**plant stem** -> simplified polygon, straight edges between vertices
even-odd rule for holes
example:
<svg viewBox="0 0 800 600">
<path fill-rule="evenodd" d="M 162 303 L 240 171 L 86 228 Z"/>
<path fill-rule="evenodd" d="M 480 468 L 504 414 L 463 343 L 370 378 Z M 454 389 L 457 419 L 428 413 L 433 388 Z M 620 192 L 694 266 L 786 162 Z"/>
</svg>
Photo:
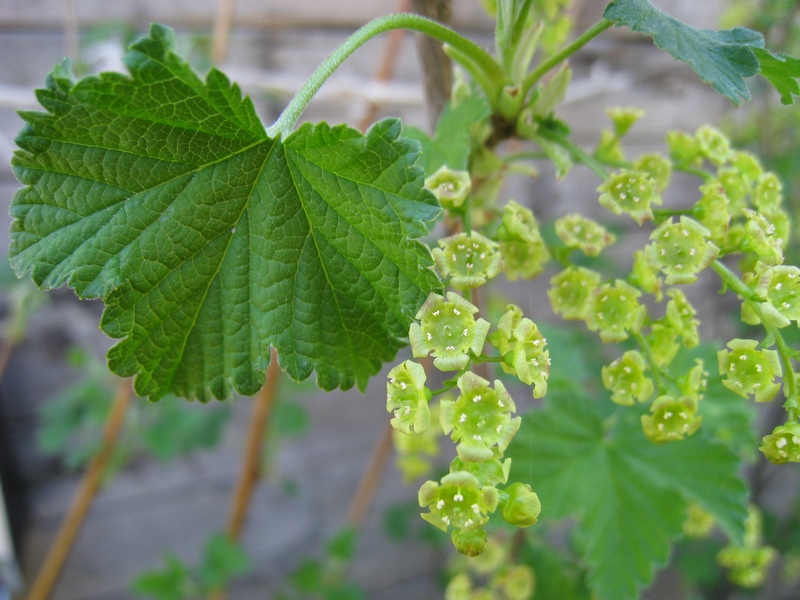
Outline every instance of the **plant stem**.
<svg viewBox="0 0 800 600">
<path fill-rule="evenodd" d="M 232 539 L 238 539 L 247 514 L 253 491 L 261 475 L 261 451 L 264 441 L 264 437 L 270 421 L 271 413 L 278 381 L 281 373 L 278 363 L 276 353 L 273 348 L 264 387 L 255 395 L 249 431 L 242 463 L 240 474 L 234 494 L 228 521 L 227 534 Z"/>
<path fill-rule="evenodd" d="M 543 128 L 539 133 L 542 137 L 558 144 L 568 151 L 576 161 L 586 166 L 595 173 L 598 177 L 604 181 L 610 176 L 610 172 L 597 160 L 578 146 L 574 144 L 564 136 Z"/>
<path fill-rule="evenodd" d="M 656 388 L 659 395 L 664 395 L 668 391 L 662 379 L 662 374 L 661 369 L 658 365 L 649 343 L 640 332 L 634 332 L 633 335 L 646 357 L 655 381 Z"/>
<path fill-rule="evenodd" d="M 530 90 L 538 81 L 541 77 L 553 68 L 576 52 L 590 41 L 602 33 L 613 25 L 613 21 L 606 19 L 602 19 L 554 55 L 544 61 L 537 67 L 528 73 L 524 79 L 522 85 L 522 94 L 525 98 Z"/>
<path fill-rule="evenodd" d="M 360 28 L 343 43 L 321 64 L 295 96 L 274 124 L 266 132 L 270 137 L 285 136 L 290 134 L 305 109 L 319 89 L 335 70 L 357 49 L 372 38 L 382 33 L 397 29 L 407 29 L 417 31 L 449 45 L 466 55 L 487 74 L 491 81 L 501 86 L 505 76 L 501 67 L 486 51 L 446 26 L 415 14 L 393 14 L 377 18 Z M 485 90 L 490 98 L 494 96 L 494 90 Z"/>
<path fill-rule="evenodd" d="M 107 419 L 101 447 L 90 463 L 84 475 L 78 492 L 53 542 L 26 600 L 46 600 L 50 593 L 70 552 L 92 502 L 100 487 L 103 475 L 116 446 L 117 437 L 123 424 L 127 408 L 132 397 L 132 389 L 129 379 L 119 381 L 115 398 Z"/>
<path fill-rule="evenodd" d="M 359 526 L 363 520 L 371 504 L 392 447 L 392 427 L 388 422 L 381 436 L 373 451 L 372 457 L 362 476 L 357 489 L 352 499 L 348 513 L 347 520 L 348 525 L 355 527 Z"/>
</svg>

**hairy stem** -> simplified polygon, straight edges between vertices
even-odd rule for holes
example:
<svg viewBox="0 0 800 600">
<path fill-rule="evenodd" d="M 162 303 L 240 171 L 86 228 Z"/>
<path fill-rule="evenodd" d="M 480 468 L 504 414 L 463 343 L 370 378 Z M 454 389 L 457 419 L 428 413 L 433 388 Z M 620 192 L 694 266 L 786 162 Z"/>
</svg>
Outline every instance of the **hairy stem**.
<svg viewBox="0 0 800 600">
<path fill-rule="evenodd" d="M 129 380 L 125 379 L 119 382 L 116 395 L 108 417 L 100 449 L 90 463 L 84 475 L 78 492 L 53 542 L 42 566 L 31 588 L 27 600 L 46 600 L 50 593 L 70 552 L 94 498 L 100 487 L 103 475 L 115 449 L 118 436 L 124 422 L 126 411 L 132 397 L 132 388 Z"/>
<path fill-rule="evenodd" d="M 429 19 L 413 14 L 395 14 L 377 18 L 361 27 L 346 40 L 321 64 L 295 96 L 274 124 L 267 130 L 267 134 L 272 137 L 289 135 L 312 98 L 331 75 L 354 51 L 379 34 L 398 29 L 405 29 L 417 31 L 451 46 L 467 56 L 487 74 L 492 81 L 500 85 L 504 79 L 504 73 L 498 63 L 484 50 L 471 41 L 447 27 Z M 494 90 L 484 90 L 490 98 L 494 96 Z"/>
</svg>

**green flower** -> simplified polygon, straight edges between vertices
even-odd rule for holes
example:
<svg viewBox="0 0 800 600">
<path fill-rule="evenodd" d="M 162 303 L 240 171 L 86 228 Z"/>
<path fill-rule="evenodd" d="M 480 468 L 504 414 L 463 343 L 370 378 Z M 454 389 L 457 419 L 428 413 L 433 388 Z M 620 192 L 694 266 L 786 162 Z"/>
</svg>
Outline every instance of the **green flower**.
<svg viewBox="0 0 800 600">
<path fill-rule="evenodd" d="M 774 379 L 782 375 L 782 370 L 777 351 L 765 349 L 757 349 L 758 344 L 755 340 L 735 339 L 730 341 L 727 345 L 730 350 L 719 350 L 718 355 L 719 370 L 723 378 L 722 383 L 733 392 L 743 397 L 754 395 L 756 402 L 763 402 L 771 400 L 777 393 L 780 387 Z"/>
<path fill-rule="evenodd" d="M 483 486 L 493 486 L 506 483 L 509 475 L 511 464 L 511 459 L 507 458 L 502 462 L 498 459 L 494 459 L 482 462 L 467 462 L 456 456 L 450 464 L 450 471 L 465 471 L 474 475 Z"/>
<path fill-rule="evenodd" d="M 660 321 L 654 323 L 651 327 L 650 332 L 646 339 L 651 349 L 652 357 L 658 367 L 666 367 L 670 365 L 681 345 L 677 341 L 677 332 L 670 324 Z"/>
<path fill-rule="evenodd" d="M 533 525 L 538 521 L 538 517 L 541 511 L 541 504 L 537 494 L 531 489 L 530 485 L 516 482 L 499 492 L 499 505 L 502 516 L 509 523 L 518 527 L 528 527 Z"/>
<path fill-rule="evenodd" d="M 645 114 L 642 109 L 631 107 L 612 107 L 605 110 L 612 122 L 614 131 L 616 136 L 621 138 L 627 133 L 631 126 Z"/>
<path fill-rule="evenodd" d="M 451 371 L 463 369 L 469 362 L 468 352 L 472 351 L 476 355 L 480 354 L 489 328 L 489 323 L 481 318 L 476 321 L 473 315 L 478 311 L 476 307 L 454 292 L 447 292 L 447 300 L 437 294 L 431 294 L 418 312 L 415 318 L 421 322 L 410 325 L 409 334 L 413 357 L 420 358 L 433 354 L 435 367 L 443 371 Z"/>
<path fill-rule="evenodd" d="M 683 533 L 690 538 L 698 539 L 707 537 L 711 532 L 716 522 L 714 516 L 705 510 L 697 502 L 690 502 L 687 507 L 687 517 L 683 524 Z"/>
<path fill-rule="evenodd" d="M 621 405 L 633 405 L 636 400 L 643 402 L 650 398 L 654 390 L 653 381 L 645 375 L 645 361 L 639 352 L 631 350 L 624 353 L 622 357 L 618 358 L 609 365 L 603 367 L 601 373 L 602 382 L 606 389 L 612 392 L 611 401 Z"/>
<path fill-rule="evenodd" d="M 651 233 L 650 239 L 654 242 L 644 248 L 646 258 L 651 267 L 664 273 L 666 284 L 681 284 L 692 283 L 697 280 L 697 274 L 711 263 L 719 253 L 719 248 L 709 240 L 710 232 L 696 221 L 681 215 L 680 222 L 666 221 Z"/>
<path fill-rule="evenodd" d="M 461 233 L 442 239 L 438 241 L 439 248 L 435 248 L 432 253 L 437 266 L 443 277 L 449 277 L 451 286 L 456 289 L 463 290 L 475 288 L 484 284 L 489 279 L 499 274 L 503 267 L 502 257 L 498 251 L 498 244 L 475 231 L 470 234 Z"/>
<path fill-rule="evenodd" d="M 551 279 L 548 294 L 554 312 L 566 320 L 582 320 L 586 318 L 587 302 L 591 293 L 598 285 L 600 281 L 600 275 L 588 269 L 581 267 L 570 266 L 556 275 Z"/>
<path fill-rule="evenodd" d="M 641 155 L 632 165 L 634 170 L 644 172 L 650 175 L 650 176 L 655 183 L 657 191 L 662 192 L 668 187 L 671 176 L 672 167 L 671 162 L 659 154 L 655 153 Z"/>
<path fill-rule="evenodd" d="M 658 272 L 649 265 L 642 250 L 635 250 L 633 256 L 633 263 L 631 273 L 628 278 L 628 281 L 639 288 L 643 291 L 654 295 L 657 301 L 661 301 L 662 297 L 662 280 L 658 276 Z"/>
<path fill-rule="evenodd" d="M 708 125 L 703 125 L 696 131 L 695 136 L 699 146 L 700 152 L 714 165 L 719 166 L 729 161 L 733 154 L 728 140 L 720 130 Z"/>
<path fill-rule="evenodd" d="M 780 234 L 776 225 L 762 214 L 750 209 L 743 209 L 742 213 L 747 219 L 745 226 L 745 233 L 740 243 L 742 251 L 751 252 L 761 261 L 768 265 L 777 265 L 783 263 L 783 247 L 786 241 Z"/>
<path fill-rule="evenodd" d="M 760 211 L 773 211 L 780 208 L 783 200 L 783 190 L 781 182 L 775 173 L 769 172 L 760 176 L 752 194 L 752 204 Z"/>
<path fill-rule="evenodd" d="M 766 303 L 783 318 L 783 323 L 778 319 L 772 319 L 773 323 L 780 327 L 788 325 L 790 321 L 800 321 L 800 268 L 786 265 L 779 265 L 764 269 L 760 275 L 755 290 L 756 294 L 766 299 Z M 767 308 L 764 303 L 760 304 L 762 311 Z"/>
<path fill-rule="evenodd" d="M 434 194 L 444 208 L 451 209 L 459 207 L 465 200 L 469 194 L 471 187 L 471 182 L 469 173 L 465 171 L 457 171 L 449 169 L 447 166 L 442 166 L 432 175 L 425 179 L 424 186 Z"/>
<path fill-rule="evenodd" d="M 576 213 L 572 213 L 556 220 L 555 229 L 557 234 L 567 247 L 578 248 L 585 254 L 589 256 L 597 256 L 607 246 L 613 243 L 616 239 L 614 235 L 609 232 L 601 225 L 593 220 Z"/>
<path fill-rule="evenodd" d="M 730 201 L 726 194 L 724 186 L 717 180 L 711 179 L 699 188 L 702 193 L 700 200 L 695 204 L 692 210 L 692 216 L 709 231 L 710 238 L 714 240 L 721 240 L 727 235 L 730 219 L 729 209 Z"/>
<path fill-rule="evenodd" d="M 503 361 L 500 365 L 504 372 L 515 375 L 526 385 L 534 385 L 533 394 L 535 398 L 543 397 L 547 389 L 547 380 L 550 369 L 550 362 L 549 351 L 545 349 L 546 345 L 546 340 L 537 327 L 531 320 L 523 317 L 521 309 L 514 305 L 508 305 L 507 310 L 498 322 L 498 329 L 489 336 L 488 341 L 497 348 L 503 356 Z"/>
<path fill-rule="evenodd" d="M 451 539 L 456 550 L 460 553 L 470 557 L 475 557 L 480 555 L 485 551 L 487 540 L 487 532 L 482 529 L 454 529 L 451 535 Z"/>
<path fill-rule="evenodd" d="M 502 222 L 498 228 L 497 237 L 501 254 L 504 260 L 506 276 L 511 280 L 519 278 L 531 278 L 540 273 L 551 257 L 541 237 L 535 217 L 531 211 L 512 200 L 508 202 L 503 211 Z"/>
<path fill-rule="evenodd" d="M 649 174 L 643 171 L 630 171 L 621 172 L 611 176 L 596 189 L 601 193 L 598 202 L 616 215 L 624 213 L 628 214 L 641 226 L 644 221 L 652 220 L 653 216 L 651 205 L 660 205 L 662 201 L 658 191 L 656 183 Z"/>
<path fill-rule="evenodd" d="M 512 600 L 527 600 L 531 598 L 535 591 L 535 578 L 533 569 L 529 566 L 524 564 L 513 565 L 504 570 L 493 578 L 492 582 L 494 586 L 502 590 L 502 597 Z"/>
<path fill-rule="evenodd" d="M 429 427 L 431 416 L 429 406 L 429 392 L 425 386 L 426 375 L 423 367 L 417 363 L 407 360 L 394 367 L 388 374 L 389 381 L 387 385 L 387 412 L 393 412 L 394 416 L 390 422 L 393 428 L 406 434 L 424 432 Z"/>
<path fill-rule="evenodd" d="M 692 348 L 698 345 L 699 341 L 698 327 L 699 322 L 696 317 L 696 312 L 693 306 L 691 305 L 683 292 L 677 289 L 671 289 L 667 293 L 671 298 L 666 307 L 666 320 L 682 338 L 684 346 L 688 348 Z"/>
<path fill-rule="evenodd" d="M 684 396 L 678 399 L 668 395 L 662 395 L 656 399 L 651 407 L 651 415 L 642 415 L 641 420 L 643 429 L 646 436 L 654 443 L 661 443 L 680 440 L 693 434 L 697 429 L 702 418 L 696 415 L 697 409 L 697 399 L 689 396 Z"/>
<path fill-rule="evenodd" d="M 676 131 L 671 131 L 666 134 L 666 141 L 670 152 L 670 156 L 676 164 L 691 164 L 701 161 L 700 155 L 701 149 L 699 144 L 695 137 L 684 132 Z"/>
<path fill-rule="evenodd" d="M 796 422 L 788 422 L 783 425 L 775 427 L 771 434 L 763 437 L 759 449 L 770 462 L 777 464 L 782 464 L 788 462 L 800 462 L 800 424 Z"/>
<path fill-rule="evenodd" d="M 495 381 L 493 390 L 488 381 L 470 372 L 466 372 L 458 380 L 457 384 L 462 393 L 455 402 L 444 400 L 440 402 L 440 420 L 444 434 L 450 434 L 453 441 L 458 443 L 457 450 L 459 458 L 466 462 L 479 462 L 492 460 L 503 453 L 520 426 L 521 417 L 511 418 L 516 409 L 513 400 L 499 380 Z"/>
<path fill-rule="evenodd" d="M 618 279 L 613 286 L 609 284 L 604 284 L 596 288 L 589 294 L 585 316 L 588 328 L 592 331 L 598 331 L 601 338 L 604 342 L 617 342 L 627 339 L 629 331 L 637 332 L 641 329 L 646 313 L 645 307 L 638 302 L 641 292 L 624 281 Z"/>
<path fill-rule="evenodd" d="M 448 527 L 471 530 L 478 529 L 489 520 L 487 513 L 495 512 L 499 499 L 498 491 L 494 487 L 481 485 L 475 476 L 467 472 L 457 471 L 445 475 L 438 483 L 430 480 L 425 482 L 419 490 L 418 499 L 420 507 L 429 507 L 429 512 L 421 514 L 422 518 L 443 531 L 447 531 Z"/>
<path fill-rule="evenodd" d="M 619 138 L 612 131 L 606 130 L 602 130 L 597 146 L 592 154 L 599 161 L 603 163 L 617 164 L 626 162 L 626 158 Z"/>
<path fill-rule="evenodd" d="M 422 432 L 416 431 L 410 434 L 396 430 L 392 431 L 396 458 L 395 462 L 398 469 L 402 474 L 405 481 L 409 482 L 429 473 L 433 468 L 433 460 L 439 455 L 439 439 L 442 434 L 439 427 L 431 427 Z M 439 418 L 438 403 L 431 410 L 430 418 L 434 422 L 438 422 Z"/>
</svg>

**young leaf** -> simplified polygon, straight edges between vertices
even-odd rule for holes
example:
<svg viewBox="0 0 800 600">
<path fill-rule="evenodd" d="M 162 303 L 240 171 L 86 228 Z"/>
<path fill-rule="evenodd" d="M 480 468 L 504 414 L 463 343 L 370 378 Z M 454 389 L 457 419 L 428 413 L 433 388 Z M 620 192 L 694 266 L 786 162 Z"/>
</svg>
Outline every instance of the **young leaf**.
<svg viewBox="0 0 800 600">
<path fill-rule="evenodd" d="M 775 54 L 767 50 L 759 48 L 752 49 L 759 62 L 761 75 L 768 79 L 780 94 L 782 104 L 788 105 L 793 103 L 792 95 L 800 95 L 800 85 L 797 80 L 800 76 L 800 60 L 781 54 Z"/>
<path fill-rule="evenodd" d="M 645 439 L 636 415 L 630 412 L 609 432 L 600 418 L 596 404 L 572 391 L 555 391 L 547 396 L 546 409 L 529 413 L 507 453 L 513 459 L 511 479 L 530 483 L 542 501 L 542 517 L 555 518 L 579 516 L 578 531 L 589 572 L 589 584 L 601 600 L 623 600 L 636 598 L 638 589 L 651 580 L 655 566 L 666 562 L 671 543 L 680 533 L 688 501 L 695 501 L 715 516 L 725 531 L 734 538 L 742 537 L 746 515 L 746 488 L 737 475 L 738 460 L 731 451 L 699 434 L 682 441 L 656 446 Z"/>
<path fill-rule="evenodd" d="M 490 110 L 484 96 L 477 94 L 470 94 L 455 104 L 449 103 L 444 109 L 437 125 L 435 134 L 432 138 L 416 127 L 410 126 L 403 127 L 403 135 L 419 141 L 422 148 L 418 164 L 427 175 L 433 175 L 441 166 L 446 166 L 453 170 L 466 170 L 470 151 L 470 128 L 474 127 L 489 116 Z"/>
<path fill-rule="evenodd" d="M 82 298 L 102 298 L 107 305 L 100 326 L 109 336 L 122 340 L 108 352 L 109 367 L 120 376 L 136 375 L 136 393 L 158 398 L 168 393 L 202 399 L 254 393 L 263 385 L 271 345 L 277 349 L 281 365 L 294 380 L 306 379 L 316 369 L 318 384 L 324 389 L 360 387 L 405 344 L 410 320 L 429 293 L 440 288 L 428 249 L 414 239 L 427 233 L 440 210 L 434 197 L 424 190 L 422 172 L 413 166 L 418 153 L 415 144 L 399 138 L 399 121 L 382 120 L 365 135 L 345 126 L 305 125 L 283 139 L 269 139 L 250 102 L 220 71 L 212 70 L 203 83 L 173 51 L 172 31 L 154 24 L 149 35 L 132 46 L 125 59 L 131 75 L 108 73 L 74 82 L 64 65 L 55 68 L 37 97 L 47 112 L 21 112 L 28 123 L 20 134 L 13 166 L 23 187 L 12 201 L 11 259 L 18 276 L 30 272 L 37 285 L 50 289 L 66 283 Z"/>
<path fill-rule="evenodd" d="M 712 85 L 716 91 L 730 99 L 734 105 L 750 99 L 750 93 L 743 78 L 755 75 L 759 72 L 759 62 L 753 49 L 763 47 L 765 41 L 760 33 L 741 27 L 720 31 L 701 30 L 689 26 L 667 15 L 656 8 L 647 0 L 615 0 L 606 8 L 603 17 L 619 25 L 624 25 L 635 31 L 643 33 L 653 38 L 655 45 L 668 52 L 677 60 L 687 63 L 703 81 Z"/>
</svg>

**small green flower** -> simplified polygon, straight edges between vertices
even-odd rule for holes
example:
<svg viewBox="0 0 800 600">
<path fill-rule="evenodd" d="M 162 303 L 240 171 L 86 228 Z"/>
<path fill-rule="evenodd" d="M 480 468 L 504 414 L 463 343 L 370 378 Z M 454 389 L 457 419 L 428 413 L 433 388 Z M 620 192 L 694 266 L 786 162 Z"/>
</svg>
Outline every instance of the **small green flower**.
<svg viewBox="0 0 800 600">
<path fill-rule="evenodd" d="M 671 131 L 666 134 L 666 141 L 670 151 L 670 156 L 676 164 L 692 164 L 702 160 L 700 156 L 701 149 L 699 144 L 695 137 L 684 132 L 676 131 Z"/>
<path fill-rule="evenodd" d="M 609 284 L 604 284 L 594 289 L 589 295 L 586 307 L 585 317 L 588 328 L 592 331 L 598 331 L 601 338 L 605 343 L 618 342 L 627 339 L 629 331 L 637 332 L 641 329 L 646 313 L 645 307 L 638 302 L 641 292 L 624 281 L 617 279 L 613 286 Z"/>
<path fill-rule="evenodd" d="M 444 208 L 451 209 L 459 207 L 465 200 L 469 194 L 471 187 L 471 182 L 469 173 L 465 171 L 460 171 L 452 170 L 446 166 L 442 166 L 432 175 L 425 179 L 424 186 L 434 194 Z"/>
<path fill-rule="evenodd" d="M 387 385 L 387 412 L 393 412 L 394 416 L 390 422 L 393 428 L 406 434 L 423 432 L 428 428 L 431 416 L 429 406 L 429 392 L 425 386 L 426 376 L 424 369 L 421 365 L 410 360 L 406 360 L 393 368 L 388 374 L 389 381 Z"/>
<path fill-rule="evenodd" d="M 526 208 L 512 200 L 508 202 L 504 209 L 501 223 L 498 229 L 497 236 L 501 254 L 504 260 L 506 276 L 511 280 L 519 278 L 531 278 L 540 273 L 551 257 L 541 237 L 537 222 L 532 212 Z"/>
<path fill-rule="evenodd" d="M 588 269 L 581 267 L 570 266 L 551 278 L 548 294 L 554 312 L 566 320 L 582 320 L 586 318 L 587 303 L 590 295 L 600 282 L 600 275 Z"/>
<path fill-rule="evenodd" d="M 441 429 L 437 427 L 430 427 L 422 432 L 406 433 L 396 430 L 392 432 L 396 457 L 395 464 L 407 483 L 431 472 L 433 468 L 433 460 L 439 455 L 439 439 L 442 435 Z M 439 408 L 437 403 L 431 410 L 430 418 L 432 422 L 439 423 Z"/>
<path fill-rule="evenodd" d="M 487 537 L 487 532 L 483 529 L 454 529 L 451 535 L 451 539 L 456 550 L 460 553 L 470 557 L 475 557 L 481 555 L 484 551 L 486 547 Z"/>
<path fill-rule="evenodd" d="M 662 321 L 659 321 L 652 324 L 649 335 L 646 338 L 651 350 L 652 358 L 658 367 L 665 367 L 669 366 L 680 348 L 680 345 L 677 340 L 678 334 L 670 324 Z"/>
<path fill-rule="evenodd" d="M 605 110 L 612 122 L 615 135 L 620 138 L 626 134 L 632 125 L 644 115 L 644 111 L 638 108 L 630 107 L 612 107 Z"/>
<path fill-rule="evenodd" d="M 612 131 L 606 130 L 602 130 L 600 136 L 597 146 L 592 154 L 595 159 L 603 163 L 617 164 L 626 162 L 626 158 L 619 138 Z"/>
<path fill-rule="evenodd" d="M 751 589 L 759 587 L 764 583 L 770 567 L 778 555 L 776 549 L 770 546 L 764 546 L 752 548 L 730 546 L 722 549 L 717 556 L 717 560 L 720 565 L 729 569 L 728 576 L 731 582 L 741 587 Z"/>
<path fill-rule="evenodd" d="M 711 179 L 699 188 L 702 194 L 701 198 L 693 207 L 692 214 L 699 223 L 709 231 L 711 240 L 722 240 L 728 231 L 730 216 L 729 208 L 730 202 L 723 185 L 717 180 Z"/>
<path fill-rule="evenodd" d="M 722 383 L 733 392 L 743 397 L 754 395 L 756 402 L 763 402 L 771 400 L 777 393 L 780 387 L 774 379 L 782 375 L 782 370 L 777 351 L 765 349 L 757 349 L 758 344 L 755 340 L 737 339 L 730 340 L 727 345 L 730 350 L 719 350 L 718 355 L 719 370 L 723 378 Z"/>
<path fill-rule="evenodd" d="M 681 335 L 684 346 L 688 348 L 692 348 L 698 345 L 699 341 L 698 327 L 699 323 L 696 317 L 696 312 L 693 306 L 691 305 L 683 292 L 677 289 L 671 289 L 667 293 L 671 298 L 666 307 L 666 320 L 673 327 L 675 331 Z"/>
<path fill-rule="evenodd" d="M 511 566 L 497 574 L 492 581 L 493 586 L 501 590 L 501 598 L 505 598 L 508 600 L 529 600 L 534 594 L 536 581 L 534 571 L 530 566 L 523 564 Z"/>
<path fill-rule="evenodd" d="M 447 292 L 447 300 L 437 294 L 431 294 L 415 316 L 420 323 L 414 323 L 410 326 L 409 335 L 413 356 L 418 359 L 433 354 L 434 358 L 434 366 L 443 371 L 451 371 L 463 369 L 469 362 L 468 352 L 472 351 L 476 355 L 480 355 L 490 324 L 482 318 L 475 320 L 473 315 L 479 310 L 465 299 L 453 292 Z"/>
<path fill-rule="evenodd" d="M 800 462 L 800 424 L 796 422 L 788 422 L 783 425 L 775 427 L 771 434 L 763 437 L 759 449 L 770 462 L 777 464 L 782 464 L 788 462 Z"/>
<path fill-rule="evenodd" d="M 751 190 L 751 183 L 744 173 L 732 166 L 728 167 L 723 167 L 717 170 L 717 180 L 724 190 L 725 195 L 730 201 L 734 208 L 742 208 L 745 200 L 750 194 Z"/>
<path fill-rule="evenodd" d="M 457 450 L 459 458 L 466 462 L 479 462 L 492 460 L 503 453 L 520 426 L 521 417 L 511 418 L 516 406 L 500 380 L 496 380 L 492 389 L 489 382 L 471 372 L 467 372 L 458 379 L 457 384 L 462 393 L 455 402 L 444 400 L 440 402 L 440 420 L 444 434 L 450 434 L 453 441 L 458 443 Z M 499 455 L 495 456 L 495 447 Z"/>
<path fill-rule="evenodd" d="M 697 502 L 690 502 L 687 507 L 687 517 L 683 524 L 683 533 L 690 538 L 698 539 L 707 537 L 711 532 L 716 522 L 714 516 L 705 510 Z"/>
<path fill-rule="evenodd" d="M 523 317 L 521 309 L 514 305 L 508 305 L 506 311 L 498 322 L 498 328 L 488 337 L 488 341 L 497 348 L 503 356 L 503 361 L 500 365 L 504 372 L 515 375 L 526 385 L 534 385 L 533 394 L 535 398 L 543 397 L 547 389 L 547 380 L 550 369 L 550 361 L 549 352 L 546 348 L 546 340 L 537 327 L 531 320 Z"/>
<path fill-rule="evenodd" d="M 712 126 L 704 125 L 699 128 L 695 133 L 695 137 L 698 143 L 701 153 L 712 163 L 717 166 L 721 166 L 732 158 L 733 153 L 728 140 L 722 132 Z"/>
<path fill-rule="evenodd" d="M 533 525 L 538 521 L 538 517 L 541 511 L 541 504 L 537 494 L 532 489 L 529 484 L 525 484 L 516 482 L 499 492 L 499 505 L 502 516 L 509 523 L 518 527 L 528 527 Z"/>
<path fill-rule="evenodd" d="M 748 209 L 743 209 L 742 213 L 747 219 L 745 226 L 745 233 L 740 244 L 743 251 L 752 253 L 761 261 L 768 265 L 777 265 L 783 263 L 783 248 L 786 240 L 780 236 L 776 225 L 761 213 Z"/>
<path fill-rule="evenodd" d="M 650 175 L 650 176 L 655 183 L 657 191 L 662 192 L 668 187 L 671 176 L 672 168 L 671 162 L 659 154 L 655 153 L 641 155 L 632 165 L 634 170 L 644 172 Z"/>
<path fill-rule="evenodd" d="M 616 237 L 595 221 L 577 213 L 572 213 L 556 220 L 555 229 L 557 234 L 567 247 L 578 248 L 585 254 L 589 256 L 597 256 L 607 246 L 615 241 Z"/>
<path fill-rule="evenodd" d="M 665 283 L 670 284 L 681 284 L 692 283 L 697 280 L 697 274 L 711 263 L 719 253 L 719 248 L 709 240 L 710 232 L 696 221 L 683 215 L 679 222 L 665 221 L 649 235 L 653 243 L 645 247 L 644 251 L 648 262 L 653 269 L 658 269 L 665 274 Z"/>
<path fill-rule="evenodd" d="M 488 521 L 488 513 L 494 512 L 498 505 L 499 495 L 496 488 L 489 486 L 482 486 L 474 475 L 461 471 L 446 474 L 438 483 L 430 480 L 425 482 L 419 490 L 418 499 L 420 507 L 429 507 L 429 512 L 421 514 L 422 518 L 443 531 L 447 531 L 448 527 L 470 530 L 478 529 Z"/>
<path fill-rule="evenodd" d="M 755 291 L 760 296 L 765 298 L 770 307 L 774 308 L 783 318 L 786 326 L 791 321 L 800 321 L 800 267 L 785 265 L 779 265 L 766 268 L 759 276 Z M 783 325 L 776 323 L 779 327 Z M 762 304 L 762 309 L 766 307 Z"/>
<path fill-rule="evenodd" d="M 433 249 L 432 254 L 438 268 L 443 277 L 449 277 L 451 286 L 456 289 L 463 290 L 479 287 L 501 272 L 503 265 L 502 257 L 498 251 L 498 244 L 475 231 L 469 234 L 461 233 L 438 240 L 439 248 Z"/>
<path fill-rule="evenodd" d="M 628 278 L 628 281 L 643 291 L 654 295 L 657 301 L 661 301 L 662 297 L 662 280 L 658 276 L 658 272 L 649 265 L 642 250 L 635 250 L 633 256 L 633 263 L 631 273 Z"/>
<path fill-rule="evenodd" d="M 456 456 L 450 464 L 450 471 L 465 471 L 470 473 L 476 477 L 482 486 L 493 486 L 506 483 L 509 475 L 511 464 L 511 459 L 507 458 L 502 462 L 498 459 L 494 459 L 482 462 L 467 462 Z"/>
<path fill-rule="evenodd" d="M 752 202 L 756 209 L 760 211 L 772 211 L 777 209 L 781 206 L 783 199 L 783 190 L 781 182 L 775 173 L 769 172 L 763 174 L 759 178 L 752 195 Z"/>
<path fill-rule="evenodd" d="M 645 361 L 639 352 L 631 350 L 624 353 L 622 357 L 618 358 L 609 365 L 603 366 L 601 373 L 602 382 L 606 389 L 612 392 L 611 401 L 621 405 L 633 405 L 636 400 L 643 402 L 650 398 L 654 390 L 653 381 L 645 375 Z"/>
<path fill-rule="evenodd" d="M 661 443 L 680 440 L 693 434 L 699 426 L 702 417 L 696 415 L 697 409 L 697 398 L 686 396 L 677 399 L 668 395 L 662 395 L 656 399 L 651 407 L 651 415 L 642 415 L 641 420 L 643 429 L 646 436 L 654 443 Z"/>
<path fill-rule="evenodd" d="M 756 183 L 763 173 L 762 167 L 757 157 L 749 152 L 743 151 L 734 151 L 730 159 L 731 166 L 738 170 L 747 180 L 751 186 Z"/>
<path fill-rule="evenodd" d="M 630 170 L 613 175 L 596 189 L 601 193 L 598 202 L 616 215 L 624 213 L 628 214 L 640 225 L 654 217 L 650 205 L 660 205 L 662 201 L 658 191 L 656 183 L 649 174 L 643 171 L 634 171 Z"/>
</svg>

